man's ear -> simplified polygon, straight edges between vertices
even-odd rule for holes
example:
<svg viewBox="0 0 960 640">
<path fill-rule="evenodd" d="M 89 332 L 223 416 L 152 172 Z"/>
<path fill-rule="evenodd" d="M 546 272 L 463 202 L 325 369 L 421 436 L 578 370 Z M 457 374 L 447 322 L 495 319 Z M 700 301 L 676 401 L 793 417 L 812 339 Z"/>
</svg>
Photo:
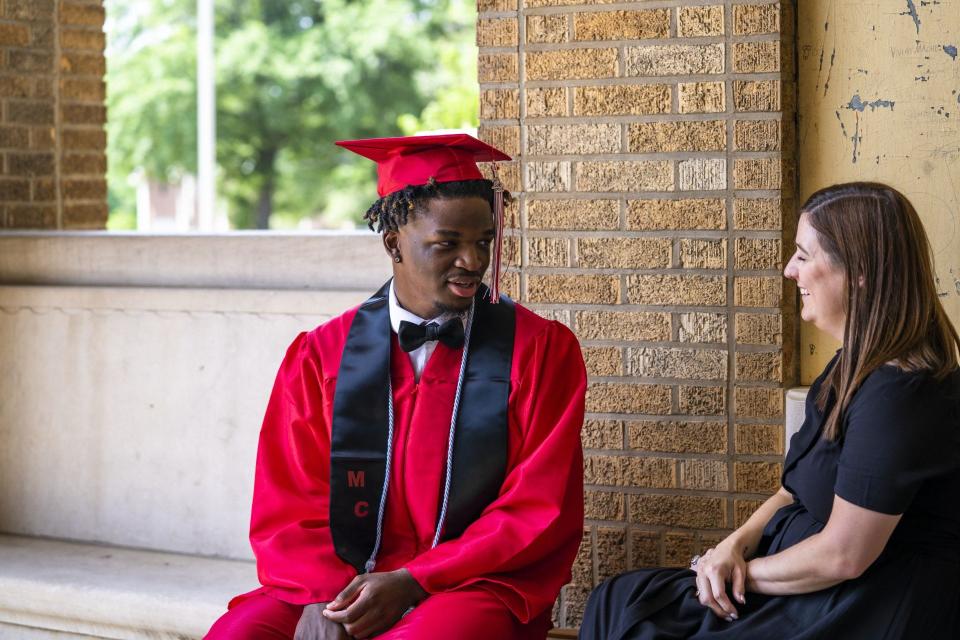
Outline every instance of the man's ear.
<svg viewBox="0 0 960 640">
<path fill-rule="evenodd" d="M 382 240 L 386 253 L 392 257 L 394 257 L 399 254 L 399 232 L 395 230 L 388 230 L 383 233 Z"/>
</svg>

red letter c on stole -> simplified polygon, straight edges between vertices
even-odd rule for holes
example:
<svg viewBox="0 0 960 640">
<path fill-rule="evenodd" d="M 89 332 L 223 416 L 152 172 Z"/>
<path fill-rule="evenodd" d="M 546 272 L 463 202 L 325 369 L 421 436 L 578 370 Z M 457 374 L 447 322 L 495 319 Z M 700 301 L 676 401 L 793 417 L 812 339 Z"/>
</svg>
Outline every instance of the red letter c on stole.
<svg viewBox="0 0 960 640">
<path fill-rule="evenodd" d="M 363 518 L 369 515 L 369 503 L 365 501 L 359 501 L 355 504 L 354 511 L 355 516 L 359 518 Z"/>
</svg>

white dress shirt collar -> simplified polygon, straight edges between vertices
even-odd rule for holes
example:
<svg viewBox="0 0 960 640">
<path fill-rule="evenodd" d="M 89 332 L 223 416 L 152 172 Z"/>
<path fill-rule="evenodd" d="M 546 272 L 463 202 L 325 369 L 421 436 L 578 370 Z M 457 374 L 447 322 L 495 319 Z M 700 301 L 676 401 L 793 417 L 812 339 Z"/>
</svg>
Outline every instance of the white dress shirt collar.
<svg viewBox="0 0 960 640">
<path fill-rule="evenodd" d="M 388 300 L 391 326 L 394 333 L 398 333 L 401 320 L 417 324 L 434 322 L 441 324 L 451 318 L 460 317 L 464 321 L 464 315 L 453 312 L 446 312 L 434 318 L 427 320 L 420 317 L 403 308 L 399 303 L 396 295 L 394 282 L 391 281 Z M 437 345 L 437 341 L 429 341 L 408 354 L 415 373 L 416 380 L 418 381 L 429 359 Z"/>
</svg>

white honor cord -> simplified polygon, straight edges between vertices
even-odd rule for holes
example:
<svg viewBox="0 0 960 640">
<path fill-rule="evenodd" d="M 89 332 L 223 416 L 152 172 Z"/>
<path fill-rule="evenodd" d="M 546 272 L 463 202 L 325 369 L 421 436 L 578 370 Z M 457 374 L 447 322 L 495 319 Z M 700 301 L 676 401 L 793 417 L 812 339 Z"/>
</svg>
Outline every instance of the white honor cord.
<svg viewBox="0 0 960 640">
<path fill-rule="evenodd" d="M 447 511 L 452 478 L 452 472 L 455 432 L 462 389 L 468 357 L 468 350 L 472 326 L 474 310 L 474 305 L 472 302 L 466 326 L 461 363 L 456 390 L 449 431 L 444 490 L 441 508 L 436 529 L 432 543 L 432 548 L 438 545 Z"/>
<path fill-rule="evenodd" d="M 365 564 L 365 571 L 369 573 L 373 572 L 376 563 L 376 559 L 382 540 L 382 526 L 391 472 L 394 424 L 394 411 L 392 391 L 392 375 L 388 371 L 388 431 L 386 455 L 385 475 L 381 497 L 378 511 L 375 544 L 370 557 Z"/>
<path fill-rule="evenodd" d="M 452 477 L 453 449 L 456 423 L 467 361 L 468 350 L 474 313 L 474 303 L 472 303 L 469 312 L 465 330 L 462 356 L 449 432 L 444 491 L 440 514 L 432 544 L 432 548 L 438 545 L 447 509 Z M 370 557 L 365 564 L 365 569 L 368 574 L 374 570 L 377 556 L 382 540 L 382 528 L 391 470 L 394 426 L 394 411 L 392 389 L 392 377 L 388 372 L 388 436 L 386 456 L 385 476 L 378 514 L 375 544 Z"/>
</svg>

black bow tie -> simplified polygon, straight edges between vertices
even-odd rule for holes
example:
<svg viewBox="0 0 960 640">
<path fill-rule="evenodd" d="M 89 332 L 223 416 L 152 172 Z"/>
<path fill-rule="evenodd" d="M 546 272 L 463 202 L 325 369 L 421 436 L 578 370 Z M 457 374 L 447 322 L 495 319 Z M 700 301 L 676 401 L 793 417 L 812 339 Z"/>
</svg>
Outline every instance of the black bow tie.
<svg viewBox="0 0 960 640">
<path fill-rule="evenodd" d="M 410 352 L 430 341 L 439 341 L 452 348 L 457 348 L 463 345 L 464 339 L 464 330 L 461 318 L 455 317 L 441 324 L 433 323 L 420 325 L 405 321 L 400 322 L 398 334 L 400 346 L 406 352 Z"/>
</svg>

